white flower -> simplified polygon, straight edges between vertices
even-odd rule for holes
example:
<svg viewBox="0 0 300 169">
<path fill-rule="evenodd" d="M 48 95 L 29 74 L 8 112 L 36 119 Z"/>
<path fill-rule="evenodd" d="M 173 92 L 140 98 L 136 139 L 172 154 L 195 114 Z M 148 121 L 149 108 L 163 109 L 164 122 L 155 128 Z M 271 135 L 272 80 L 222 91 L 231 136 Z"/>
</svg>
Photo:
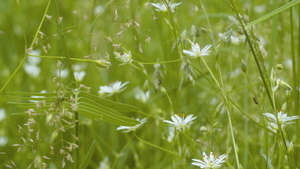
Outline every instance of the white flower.
<svg viewBox="0 0 300 169">
<path fill-rule="evenodd" d="M 39 73 L 40 73 L 41 69 L 40 67 L 34 64 L 25 63 L 24 65 L 24 69 L 26 73 L 32 77 L 38 77 Z"/>
<path fill-rule="evenodd" d="M 294 123 L 295 122 L 290 122 L 293 120 L 299 119 L 300 117 L 298 116 L 294 116 L 288 117 L 287 114 L 282 111 L 281 110 L 278 114 L 278 122 L 277 121 L 277 120 L 276 116 L 270 113 L 264 113 L 262 114 L 268 118 L 270 122 L 268 124 L 268 128 L 275 132 L 278 130 L 278 123 L 280 124 L 281 124 L 281 128 L 284 128 L 286 125 Z"/>
<path fill-rule="evenodd" d="M 39 57 L 28 56 L 27 61 L 30 65 L 37 65 L 41 62 L 41 58 Z"/>
<path fill-rule="evenodd" d="M 82 81 L 85 75 L 86 75 L 85 71 L 82 71 L 78 72 L 74 72 L 75 80 L 78 82 Z"/>
<path fill-rule="evenodd" d="M 195 58 L 204 56 L 209 55 L 210 50 L 209 52 L 208 49 L 213 45 L 209 45 L 205 46 L 201 51 L 201 48 L 198 43 L 191 43 L 192 45 L 192 49 L 191 51 L 187 50 L 183 50 L 183 53 L 187 54 L 191 56 L 191 58 Z"/>
<path fill-rule="evenodd" d="M 7 144 L 8 140 L 9 139 L 5 136 L 0 136 L 0 146 L 5 146 Z"/>
<path fill-rule="evenodd" d="M 101 163 L 100 161 L 100 165 L 98 169 L 110 169 L 110 165 L 109 158 L 107 155 Z"/>
<path fill-rule="evenodd" d="M 0 121 L 1 121 L 6 118 L 6 110 L 2 108 L 0 108 Z"/>
<path fill-rule="evenodd" d="M 136 88 L 134 89 L 136 94 L 135 95 L 135 99 L 140 101 L 144 103 L 146 103 L 150 96 L 150 91 L 149 90 L 145 92 L 139 88 Z"/>
<path fill-rule="evenodd" d="M 123 48 L 124 52 L 120 53 L 118 52 L 114 52 L 115 56 L 116 56 L 115 58 L 120 61 L 124 63 L 120 64 L 121 65 L 128 64 L 126 63 L 131 63 L 132 61 L 132 55 L 130 50 L 125 50 L 127 49 Z"/>
<path fill-rule="evenodd" d="M 114 83 L 112 83 L 108 86 L 100 86 L 100 90 L 98 92 L 99 94 L 103 94 L 107 93 L 108 95 L 109 96 L 110 96 L 116 93 L 119 93 L 126 89 L 125 85 L 129 83 L 128 81 L 122 84 L 122 82 L 121 81 L 117 81 Z"/>
<path fill-rule="evenodd" d="M 184 130 L 185 128 L 190 126 L 193 122 L 193 120 L 197 118 L 198 117 L 193 117 L 193 114 L 188 115 L 185 119 L 184 117 L 180 117 L 177 115 L 171 116 L 171 117 L 173 121 L 165 120 L 162 121 L 168 123 L 172 126 L 173 127 L 174 127 L 180 131 L 181 131 L 182 128 Z"/>
<path fill-rule="evenodd" d="M 191 164 L 194 165 L 199 166 L 201 168 L 212 169 L 216 168 L 220 168 L 222 163 L 226 162 L 225 161 L 224 159 L 225 159 L 227 155 L 224 154 L 219 157 L 216 158 L 212 152 L 211 151 L 209 159 L 205 152 L 203 152 L 203 159 L 202 161 L 197 159 L 192 159 L 194 162 Z"/>
<path fill-rule="evenodd" d="M 174 127 L 170 127 L 168 128 L 169 134 L 169 135 L 167 139 L 168 142 L 172 142 L 172 141 L 175 136 L 175 128 Z"/>
<path fill-rule="evenodd" d="M 125 130 L 121 132 L 127 133 L 128 132 L 134 131 L 145 123 L 147 120 L 146 118 L 145 118 L 141 120 L 137 119 L 137 121 L 138 121 L 141 123 L 134 126 L 121 126 L 116 129 L 118 130 Z"/>
<path fill-rule="evenodd" d="M 105 7 L 103 5 L 99 5 L 95 7 L 94 10 L 94 15 L 102 14 L 104 11 Z"/>
<path fill-rule="evenodd" d="M 40 56 L 41 52 L 39 49 L 35 49 L 37 50 L 31 50 L 27 59 L 28 63 L 36 65 L 40 63 L 41 62 L 41 58 L 39 57 L 33 57 L 36 56 Z"/>
<path fill-rule="evenodd" d="M 68 72 L 68 69 L 60 69 L 56 70 L 56 73 L 55 73 L 57 77 L 62 78 L 66 78 L 68 74 L 69 70 Z"/>
<path fill-rule="evenodd" d="M 156 11 L 160 11 L 167 12 L 168 10 L 164 3 L 151 3 L 151 5 L 157 8 Z M 178 3 L 169 3 L 169 7 L 172 13 L 173 12 L 175 11 L 175 7 L 179 6 L 181 3 L 182 2 Z"/>
</svg>

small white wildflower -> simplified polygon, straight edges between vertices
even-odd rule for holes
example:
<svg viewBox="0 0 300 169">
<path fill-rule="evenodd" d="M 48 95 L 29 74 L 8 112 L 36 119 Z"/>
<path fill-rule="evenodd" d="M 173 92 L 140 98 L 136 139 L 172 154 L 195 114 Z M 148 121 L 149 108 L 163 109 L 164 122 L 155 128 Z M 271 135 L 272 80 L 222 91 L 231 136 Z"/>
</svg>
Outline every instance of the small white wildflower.
<svg viewBox="0 0 300 169">
<path fill-rule="evenodd" d="M 39 56 L 41 53 L 42 52 L 38 49 L 34 50 L 31 50 L 27 59 L 28 63 L 31 64 L 37 65 L 38 64 L 41 62 L 41 58 L 39 57 L 33 57 L 35 56 Z"/>
<path fill-rule="evenodd" d="M 118 52 L 114 52 L 115 56 L 116 56 L 115 58 L 120 61 L 124 63 L 120 64 L 121 65 L 128 64 L 126 63 L 131 63 L 132 61 L 132 55 L 130 50 L 125 50 L 127 49 L 123 48 L 124 52 L 120 53 Z"/>
<path fill-rule="evenodd" d="M 231 38 L 231 43 L 236 45 L 240 43 L 240 41 L 239 37 L 233 36 L 229 37 Z"/>
<path fill-rule="evenodd" d="M 108 86 L 100 86 L 100 90 L 98 92 L 99 94 L 103 94 L 107 93 L 108 95 L 109 96 L 110 96 L 116 93 L 119 93 L 126 89 L 125 84 L 126 86 L 129 82 L 128 81 L 122 84 L 122 82 L 121 81 L 117 81 L 114 83 L 112 83 Z"/>
<path fill-rule="evenodd" d="M 140 101 L 144 103 L 146 103 L 150 96 L 150 91 L 149 90 L 145 92 L 139 88 L 135 88 L 135 94 L 136 92 L 135 97 L 135 99 Z"/>
<path fill-rule="evenodd" d="M 169 134 L 167 140 L 168 142 L 172 142 L 172 141 L 175 136 L 175 128 L 173 127 L 168 127 Z"/>
<path fill-rule="evenodd" d="M 192 49 L 191 51 L 187 50 L 183 50 L 183 53 L 187 54 L 191 56 L 191 58 L 196 58 L 204 56 L 209 55 L 210 50 L 209 52 L 208 49 L 213 45 L 209 45 L 205 46 L 201 51 L 201 48 L 198 43 L 192 43 L 191 41 Z"/>
<path fill-rule="evenodd" d="M 141 123 L 134 126 L 121 126 L 116 129 L 118 130 L 124 130 L 121 132 L 125 133 L 129 132 L 134 131 L 144 124 L 145 123 L 147 122 L 147 119 L 145 118 L 141 120 L 137 119 L 137 121 L 138 121 Z"/>
<path fill-rule="evenodd" d="M 26 73 L 30 76 L 35 78 L 38 77 L 39 73 L 40 75 L 41 68 L 38 66 L 34 64 L 25 63 L 24 65 L 24 69 Z"/>
<path fill-rule="evenodd" d="M 288 117 L 287 114 L 282 111 L 281 110 L 278 114 L 278 122 L 276 116 L 270 113 L 264 113 L 262 114 L 268 118 L 270 122 L 268 122 L 268 128 L 275 132 L 278 130 L 278 123 L 281 124 L 281 128 L 283 128 L 287 126 L 289 124 L 295 123 L 290 121 L 298 119 L 300 118 L 299 116 L 294 116 Z"/>
<path fill-rule="evenodd" d="M 1 108 L 0 109 L 0 121 L 1 121 L 6 118 L 6 113 L 5 109 Z"/>
<path fill-rule="evenodd" d="M 258 5 L 254 7 L 254 11 L 257 13 L 263 13 L 264 12 L 266 8 L 266 4 L 262 4 L 264 5 Z"/>
<path fill-rule="evenodd" d="M 56 73 L 55 73 L 57 77 L 64 78 L 66 78 L 68 74 L 69 70 L 68 72 L 68 69 L 60 69 L 56 70 Z"/>
<path fill-rule="evenodd" d="M 195 165 L 200 167 L 201 168 L 213 169 L 214 168 L 220 168 L 223 162 L 224 164 L 225 160 L 224 159 L 228 156 L 224 154 L 219 157 L 216 158 L 213 153 L 214 152 L 211 152 L 209 158 L 208 157 L 204 151 L 203 154 L 203 159 L 202 161 L 197 159 L 191 159 L 195 162 L 192 162 L 192 165 Z"/>
<path fill-rule="evenodd" d="M 103 13 L 104 9 L 105 9 L 103 5 L 99 5 L 95 7 L 94 10 L 94 15 L 98 15 L 102 13 Z"/>
<path fill-rule="evenodd" d="M 5 136 L 0 136 L 0 146 L 5 146 L 7 144 L 8 140 L 9 139 Z"/>
<path fill-rule="evenodd" d="M 110 157 L 106 156 L 103 161 L 100 162 L 100 165 L 98 169 L 110 169 L 110 165 L 109 158 Z"/>
<path fill-rule="evenodd" d="M 174 127 L 180 131 L 182 130 L 180 129 L 186 130 L 184 129 L 188 127 L 194 122 L 192 121 L 198 117 L 193 117 L 193 114 L 188 115 L 186 118 L 182 117 L 179 117 L 181 116 L 175 114 L 174 116 L 171 116 L 171 119 L 174 121 L 164 120 L 162 121 L 168 123 L 173 127 Z"/>
<path fill-rule="evenodd" d="M 168 10 L 164 3 L 152 3 L 150 4 L 158 9 L 154 9 L 157 11 L 167 12 Z M 171 12 L 175 12 L 175 8 L 181 4 L 181 2 L 177 3 L 170 3 L 168 4 L 171 11 Z"/>
<path fill-rule="evenodd" d="M 77 82 L 81 82 L 86 74 L 86 72 L 85 71 L 82 71 L 78 72 L 74 72 L 75 79 Z"/>
</svg>

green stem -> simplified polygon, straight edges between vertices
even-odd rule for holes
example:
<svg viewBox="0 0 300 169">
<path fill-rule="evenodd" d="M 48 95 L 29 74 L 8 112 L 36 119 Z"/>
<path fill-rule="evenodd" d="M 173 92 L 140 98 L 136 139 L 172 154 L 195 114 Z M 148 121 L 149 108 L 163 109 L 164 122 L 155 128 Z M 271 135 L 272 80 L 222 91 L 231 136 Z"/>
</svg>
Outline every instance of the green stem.
<svg viewBox="0 0 300 169">
<path fill-rule="evenodd" d="M 227 108 L 228 118 L 230 128 L 232 140 L 235 154 L 237 166 L 239 169 L 239 163 L 240 165 L 239 161 L 239 158 L 238 157 L 236 144 L 234 135 L 233 130 L 231 118 L 231 112 L 229 110 L 228 104 L 226 103 Z"/>
<path fill-rule="evenodd" d="M 153 65 L 156 64 L 164 64 L 178 62 L 182 61 L 182 59 L 177 59 L 175 60 L 166 61 L 158 62 L 142 62 L 134 60 L 132 61 L 134 62 L 146 65 L 149 64 Z"/>
<path fill-rule="evenodd" d="M 139 137 L 135 134 L 134 134 L 137 139 L 142 142 L 148 145 L 161 150 L 176 156 L 180 156 L 180 155 L 176 153 L 166 149 L 158 146 L 146 141 Z"/>
<path fill-rule="evenodd" d="M 218 88 L 220 88 L 220 84 L 219 83 L 212 72 L 211 71 L 203 57 L 200 57 L 200 59 L 201 59 L 205 66 L 208 70 L 212 77 L 216 83 Z"/>
<path fill-rule="evenodd" d="M 257 67 L 263 82 L 265 88 L 270 102 L 272 106 L 272 101 L 271 94 L 269 90 L 269 85 L 267 85 L 266 79 L 264 74 L 262 68 L 265 68 L 264 67 L 263 63 L 262 66 L 259 62 L 258 58 L 257 53 L 251 41 L 250 36 L 246 30 L 244 25 L 245 25 L 242 20 L 240 16 L 240 12 L 239 12 L 237 7 L 235 6 L 237 5 L 235 0 L 230 0 L 232 6 L 236 15 L 237 16 L 241 26 L 245 35 L 250 48 L 253 56 L 255 60 Z M 261 59 L 263 59 L 262 56 Z"/>
<path fill-rule="evenodd" d="M 44 14 L 39 26 L 36 32 L 31 44 L 29 48 L 30 51 L 32 49 L 37 37 L 42 26 L 44 22 L 45 17 L 48 11 L 49 7 L 51 3 L 51 0 L 49 0 L 49 1 Z M 0 92 L 1 94 L 10 81 L 18 71 L 26 60 L 28 56 L 28 51 L 27 51 L 28 49 L 25 49 L 25 55 L 23 59 L 19 65 L 13 73 L 6 82 L 2 88 L 1 88 Z M 25 43 L 26 45 L 26 42 Z"/>
<path fill-rule="evenodd" d="M 42 58 L 53 59 L 66 59 L 66 57 L 64 56 L 43 56 L 33 55 L 29 55 L 29 56 Z M 98 63 L 94 60 L 86 59 L 74 58 L 69 58 L 70 60 L 75 61 L 87 62 L 91 62 Z"/>
</svg>

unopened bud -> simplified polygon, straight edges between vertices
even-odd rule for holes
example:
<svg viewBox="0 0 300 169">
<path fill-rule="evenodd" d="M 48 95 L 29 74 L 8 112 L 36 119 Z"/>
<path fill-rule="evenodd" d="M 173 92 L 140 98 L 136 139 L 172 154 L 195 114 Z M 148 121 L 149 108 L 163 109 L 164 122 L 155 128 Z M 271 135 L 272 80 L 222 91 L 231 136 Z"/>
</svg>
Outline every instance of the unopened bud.
<svg viewBox="0 0 300 169">
<path fill-rule="evenodd" d="M 277 67 L 278 70 L 282 70 L 283 69 L 283 65 L 282 64 L 278 64 Z"/>
<path fill-rule="evenodd" d="M 244 60 L 242 60 L 241 64 L 241 68 L 244 73 L 248 72 L 247 71 L 247 66 Z"/>
<path fill-rule="evenodd" d="M 201 27 L 201 29 L 202 33 L 207 34 L 207 30 L 205 28 Z"/>
<path fill-rule="evenodd" d="M 166 93 L 166 89 L 164 87 L 160 87 L 160 89 L 162 93 Z"/>
<path fill-rule="evenodd" d="M 282 105 L 281 110 L 285 111 L 286 109 L 286 102 Z"/>
<path fill-rule="evenodd" d="M 294 146 L 292 140 L 289 144 L 288 148 L 288 152 L 289 154 L 293 154 L 294 150 Z"/>
<path fill-rule="evenodd" d="M 144 91 L 148 91 L 149 89 L 149 83 L 147 79 L 144 83 L 143 88 Z"/>
<path fill-rule="evenodd" d="M 280 86 L 286 90 L 292 90 L 292 87 L 284 81 L 282 80 L 280 80 L 279 83 Z"/>
<path fill-rule="evenodd" d="M 100 60 L 96 60 L 95 62 L 97 66 L 103 68 L 107 68 L 107 69 L 111 66 L 111 62 L 105 60 L 99 59 Z"/>
<path fill-rule="evenodd" d="M 214 113 L 213 118 L 214 119 L 216 119 L 222 110 L 223 106 L 222 108 L 223 102 L 221 102 L 217 107 Z"/>
<path fill-rule="evenodd" d="M 200 131 L 204 132 L 208 131 L 208 128 L 205 126 L 201 126 L 200 129 Z"/>
<path fill-rule="evenodd" d="M 285 97 L 287 101 L 290 97 L 291 95 L 291 92 L 288 90 L 286 90 Z"/>
</svg>

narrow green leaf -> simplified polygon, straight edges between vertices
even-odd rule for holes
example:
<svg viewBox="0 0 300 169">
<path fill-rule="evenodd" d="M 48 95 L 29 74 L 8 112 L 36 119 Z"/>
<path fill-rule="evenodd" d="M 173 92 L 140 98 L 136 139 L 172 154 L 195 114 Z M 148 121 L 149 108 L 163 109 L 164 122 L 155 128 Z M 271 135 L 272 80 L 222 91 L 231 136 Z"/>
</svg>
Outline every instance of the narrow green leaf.
<svg viewBox="0 0 300 169">
<path fill-rule="evenodd" d="M 88 163 L 89 164 L 93 154 L 95 147 L 96 143 L 95 145 L 96 141 L 94 140 L 91 145 L 85 157 L 80 166 L 80 169 L 85 169 L 88 167 Z"/>
<path fill-rule="evenodd" d="M 80 114 L 82 114 L 82 115 L 95 120 L 102 120 L 105 122 L 118 125 L 131 126 L 133 126 L 139 123 L 137 120 L 130 118 L 120 113 L 115 110 L 111 109 L 110 108 L 88 99 L 84 98 L 79 98 L 79 103 L 77 109 Z"/>
<path fill-rule="evenodd" d="M 56 97 L 50 97 L 38 96 L 26 97 L 20 96 L 16 96 L 6 95 L 7 98 L 12 99 L 28 100 L 42 101 L 43 100 L 50 101 L 54 101 L 58 98 Z"/>
<path fill-rule="evenodd" d="M 56 96 L 58 95 L 57 92 L 48 92 L 44 93 L 36 92 L 30 92 L 14 91 L 10 91 L 6 92 L 6 94 L 11 95 L 16 95 L 21 96 L 19 95 L 26 96 Z"/>
<path fill-rule="evenodd" d="M 260 18 L 255 20 L 248 24 L 245 28 L 247 29 L 255 25 L 256 24 L 265 20 L 283 11 L 290 8 L 291 7 L 297 5 L 299 2 L 300 4 L 300 0 L 294 0 L 292 1 L 269 13 Z"/>
<path fill-rule="evenodd" d="M 91 94 L 84 92 L 80 92 L 79 95 L 79 97 L 82 97 L 87 98 L 96 102 L 100 104 L 108 107 L 112 109 L 114 109 L 121 112 L 135 112 L 140 110 L 140 109 L 134 106 L 126 104 L 115 102 L 101 98 Z"/>
</svg>

